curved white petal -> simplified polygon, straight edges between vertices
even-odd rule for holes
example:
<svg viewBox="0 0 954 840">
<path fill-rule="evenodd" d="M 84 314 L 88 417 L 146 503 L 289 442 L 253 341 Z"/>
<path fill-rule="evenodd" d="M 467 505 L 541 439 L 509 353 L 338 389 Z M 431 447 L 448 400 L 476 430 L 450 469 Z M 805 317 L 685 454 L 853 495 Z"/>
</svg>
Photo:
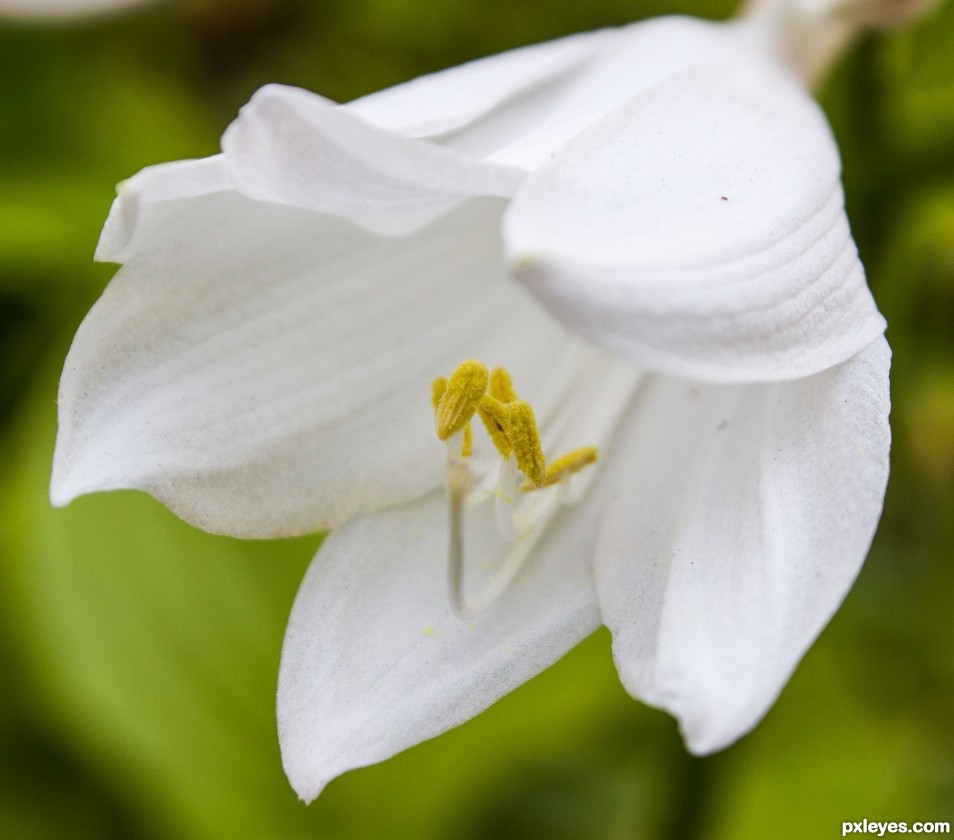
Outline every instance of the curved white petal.
<svg viewBox="0 0 954 840">
<path fill-rule="evenodd" d="M 510 197 L 520 182 L 524 173 L 509 166 L 488 162 L 378 127 L 318 95 L 299 89 L 270 84 L 257 92 L 223 136 L 222 147 L 231 178 L 241 192 L 255 199 L 333 214 L 380 233 L 401 234 L 418 228 L 472 196 Z"/>
<path fill-rule="evenodd" d="M 414 503 L 362 517 L 330 535 L 310 567 L 294 605 L 285 638 L 278 687 L 279 736 L 285 770 L 300 797 L 310 802 L 333 777 L 350 769 L 374 763 L 462 723 L 552 663 L 599 625 L 591 562 L 597 509 L 581 510 L 555 524 L 543 538 L 534 555 L 498 602 L 477 617 L 463 622 L 449 610 L 446 583 L 446 502 L 440 492 Z"/>
<path fill-rule="evenodd" d="M 346 104 L 344 108 L 370 122 L 416 137 L 434 136 L 460 129 L 503 107 L 522 100 L 564 80 L 616 40 L 616 30 L 601 30 L 579 34 L 494 55 L 424 76 L 360 98 Z"/>
<path fill-rule="evenodd" d="M 148 167 L 118 185 L 117 194 L 100 237 L 95 256 L 98 261 L 121 263 L 138 251 L 153 248 L 162 241 L 166 228 L 174 225 L 181 216 L 190 212 L 191 205 L 181 199 L 195 198 L 235 189 L 222 156 L 216 155 L 209 158 L 171 162 Z"/>
<path fill-rule="evenodd" d="M 689 67 L 731 58 L 740 52 L 759 48 L 747 27 L 734 24 L 717 24 L 675 16 L 642 21 L 623 28 L 602 30 L 505 53 L 425 77 L 366 97 L 344 106 L 372 121 L 413 136 L 427 136 L 450 148 L 529 169 L 537 168 L 559 147 L 632 96 Z"/>
<path fill-rule="evenodd" d="M 569 327 L 594 342 L 650 368 L 696 378 L 730 382 L 797 378 L 837 364 L 871 343 L 885 329 L 866 284 L 844 213 L 838 153 L 822 113 L 800 88 L 768 66 L 749 60 L 739 63 L 720 62 L 671 76 L 588 128 L 526 181 L 505 216 L 505 240 L 517 277 Z"/>
<path fill-rule="evenodd" d="M 490 159 L 534 169 L 547 162 L 562 147 L 591 125 L 622 106 L 634 97 L 692 69 L 732 60 L 741 54 L 757 53 L 762 46 L 749 27 L 733 23 L 712 23 L 688 17 L 672 16 L 646 20 L 614 31 L 596 55 L 573 72 L 514 104 L 475 123 L 444 141 L 452 147 L 487 154 Z"/>
<path fill-rule="evenodd" d="M 503 276 L 499 228 L 502 203 L 497 199 L 474 199 L 412 237 L 380 237 L 328 216 L 255 202 L 229 191 L 194 198 L 140 203 L 134 251 L 82 325 L 65 364 L 60 393 L 60 423 L 51 493 L 55 504 L 64 504 L 81 493 L 126 487 L 147 490 L 188 521 L 208 530 L 242 536 L 285 535 L 334 526 L 362 511 L 402 501 L 429 490 L 441 481 L 442 452 L 433 427 L 429 382 L 471 356 L 514 367 L 526 382 L 541 379 L 565 339 L 561 328 Z"/>
<path fill-rule="evenodd" d="M 622 681 L 630 693 L 677 716 L 690 750 L 701 754 L 720 749 L 750 730 L 767 711 L 800 659 L 842 601 L 863 562 L 880 515 L 888 472 L 889 348 L 881 338 L 860 354 L 832 369 L 802 380 L 768 385 L 709 386 L 657 378 L 644 396 L 619 450 L 618 497 L 608 508 L 597 544 L 597 584 L 604 621 L 613 633 L 615 657 Z"/>
</svg>

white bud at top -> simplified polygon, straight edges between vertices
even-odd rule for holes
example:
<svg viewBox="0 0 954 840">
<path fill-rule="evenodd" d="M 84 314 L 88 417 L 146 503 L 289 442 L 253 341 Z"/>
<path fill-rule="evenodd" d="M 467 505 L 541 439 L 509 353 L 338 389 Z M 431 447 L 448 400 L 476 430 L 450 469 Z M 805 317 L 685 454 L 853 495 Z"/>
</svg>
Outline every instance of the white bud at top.
<svg viewBox="0 0 954 840">
<path fill-rule="evenodd" d="M 938 5 L 941 0 L 749 0 L 741 17 L 754 25 L 773 51 L 810 85 L 815 84 L 857 33 L 864 28 L 894 28 L 915 20 Z"/>
</svg>

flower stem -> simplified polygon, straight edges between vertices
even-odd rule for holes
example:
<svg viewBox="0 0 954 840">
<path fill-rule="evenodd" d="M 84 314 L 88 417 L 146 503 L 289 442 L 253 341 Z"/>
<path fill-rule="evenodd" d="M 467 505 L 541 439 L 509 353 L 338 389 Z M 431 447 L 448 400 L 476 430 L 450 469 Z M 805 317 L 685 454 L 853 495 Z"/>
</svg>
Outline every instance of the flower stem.
<svg viewBox="0 0 954 840">
<path fill-rule="evenodd" d="M 681 776 L 677 781 L 678 789 L 673 799 L 670 820 L 666 830 L 662 836 L 667 840 L 695 840 L 704 836 L 711 827 L 707 825 L 707 817 L 710 812 L 709 806 L 713 791 L 714 769 L 717 759 L 713 757 L 697 757 L 686 753 L 682 761 Z"/>
</svg>

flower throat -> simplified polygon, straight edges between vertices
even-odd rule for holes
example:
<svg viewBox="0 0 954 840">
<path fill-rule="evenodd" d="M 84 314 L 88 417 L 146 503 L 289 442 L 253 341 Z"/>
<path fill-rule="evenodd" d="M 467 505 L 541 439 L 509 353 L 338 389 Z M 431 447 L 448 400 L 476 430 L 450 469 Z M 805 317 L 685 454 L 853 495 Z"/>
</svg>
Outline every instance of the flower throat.
<svg viewBox="0 0 954 840">
<path fill-rule="evenodd" d="M 436 378 L 432 386 L 432 402 L 438 439 L 447 442 L 447 461 L 445 473 L 449 513 L 448 572 L 449 600 L 454 611 L 460 618 L 469 618 L 483 611 L 495 601 L 517 574 L 543 530 L 566 499 L 563 492 L 540 504 L 527 527 L 518 527 L 514 509 L 518 495 L 558 485 L 565 490 L 567 478 L 597 461 L 597 449 L 592 446 L 579 447 L 547 463 L 533 410 L 527 402 L 518 398 L 509 373 L 502 367 L 489 372 L 483 364 L 471 359 L 461 363 L 449 378 Z M 510 546 L 502 566 L 472 601 L 463 592 L 464 567 L 464 521 L 467 510 L 493 497 L 497 526 L 501 536 Z M 469 464 L 473 454 L 473 417 L 479 415 L 490 440 L 501 457 L 496 491 L 472 491 L 475 479 Z M 519 473 L 526 479 L 518 485 Z"/>
</svg>

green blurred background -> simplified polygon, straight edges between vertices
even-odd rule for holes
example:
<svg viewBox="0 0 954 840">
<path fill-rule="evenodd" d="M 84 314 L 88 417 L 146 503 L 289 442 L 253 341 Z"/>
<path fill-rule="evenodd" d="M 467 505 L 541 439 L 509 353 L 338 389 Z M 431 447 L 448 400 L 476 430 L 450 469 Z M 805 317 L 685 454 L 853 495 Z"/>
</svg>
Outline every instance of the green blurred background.
<svg viewBox="0 0 954 840">
<path fill-rule="evenodd" d="M 299 804 L 282 774 L 274 725 L 274 687 L 285 617 L 319 538 L 249 544 L 196 532 L 140 493 L 85 497 L 61 512 L 49 509 L 46 492 L 55 428 L 55 385 L 71 336 L 114 269 L 90 261 L 116 183 L 149 163 L 215 153 L 222 130 L 258 86 L 272 81 L 299 85 L 341 100 L 480 55 L 577 31 L 674 11 L 724 18 L 733 2 L 601 0 L 564 5 L 532 0 L 182 0 L 95 21 L 43 27 L 0 22 L 0 697 L 0 837 L 211 840 L 215 838 L 704 838 L 820 838 L 840 836 L 843 820 L 954 820 L 954 551 L 954 9 L 950 4 L 907 31 L 864 37 L 840 62 L 820 93 L 842 148 L 850 218 L 894 347 L 893 472 L 879 535 L 856 587 L 759 728 L 735 746 L 706 760 L 687 757 L 672 720 L 627 698 L 616 679 L 605 630 L 473 722 L 376 767 L 355 771 L 334 782 L 310 808 Z"/>
</svg>

